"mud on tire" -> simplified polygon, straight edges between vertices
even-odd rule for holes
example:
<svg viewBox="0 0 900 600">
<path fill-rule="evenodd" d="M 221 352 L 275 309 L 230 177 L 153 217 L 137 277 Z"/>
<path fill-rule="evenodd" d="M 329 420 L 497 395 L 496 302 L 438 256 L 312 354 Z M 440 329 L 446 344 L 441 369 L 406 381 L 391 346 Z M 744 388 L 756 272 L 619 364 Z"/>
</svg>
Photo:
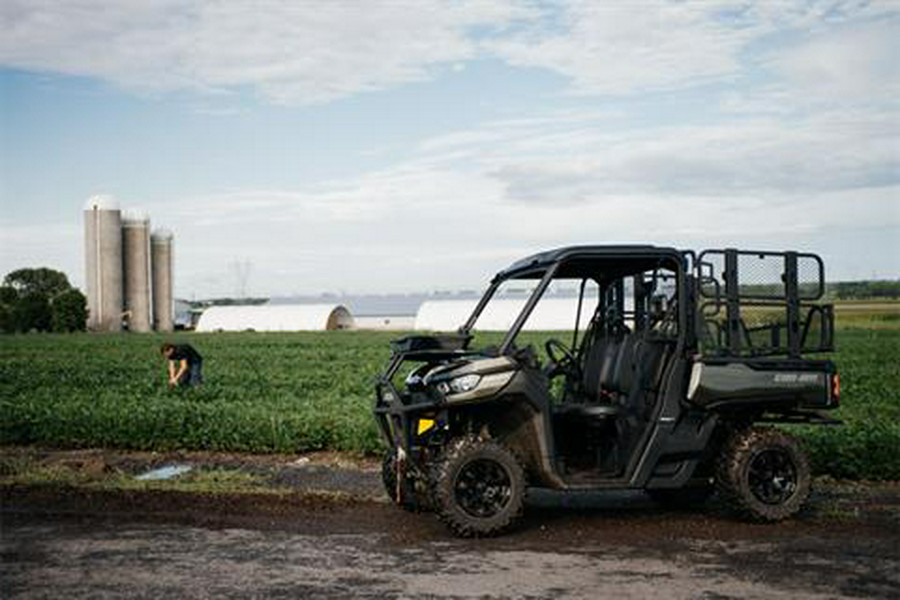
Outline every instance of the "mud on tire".
<svg viewBox="0 0 900 600">
<path fill-rule="evenodd" d="M 716 469 L 716 488 L 722 499 L 741 515 L 754 521 L 773 522 L 785 519 L 797 513 L 809 495 L 811 478 L 808 460 L 795 438 L 779 430 L 770 428 L 751 427 L 734 432 L 726 442 Z"/>
<path fill-rule="evenodd" d="M 397 452 L 395 448 L 385 453 L 382 462 L 382 480 L 386 493 L 392 502 L 399 505 L 404 509 L 411 512 L 427 512 L 433 509 L 431 499 L 430 487 L 427 481 L 418 481 L 414 478 L 407 476 L 402 484 L 403 488 L 399 490 L 402 497 L 402 502 L 398 502 L 397 459 Z"/>
<path fill-rule="evenodd" d="M 434 506 L 442 519 L 454 533 L 462 537 L 477 537 L 495 535 L 512 527 L 522 517 L 526 484 L 523 468 L 514 454 L 504 446 L 494 441 L 484 441 L 474 437 L 467 437 L 456 441 L 451 445 L 444 457 L 436 466 L 433 477 Z"/>
</svg>

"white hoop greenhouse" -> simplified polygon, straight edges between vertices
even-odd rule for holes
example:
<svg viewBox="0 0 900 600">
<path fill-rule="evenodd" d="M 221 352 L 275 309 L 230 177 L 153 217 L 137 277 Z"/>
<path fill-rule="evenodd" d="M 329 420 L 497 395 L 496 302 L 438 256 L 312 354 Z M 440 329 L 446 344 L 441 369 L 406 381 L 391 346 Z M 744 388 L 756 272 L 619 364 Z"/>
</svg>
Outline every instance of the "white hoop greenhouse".
<svg viewBox="0 0 900 600">
<path fill-rule="evenodd" d="M 205 310 L 199 320 L 196 330 L 200 332 L 231 331 L 318 331 L 350 329 L 354 327 L 354 320 L 348 309 L 341 305 L 327 304 L 310 304 L 306 305 L 266 305 L 244 306 L 212 306 Z"/>
<path fill-rule="evenodd" d="M 439 300 L 423 302 L 416 315 L 415 330 L 454 331 L 466 322 L 477 304 L 477 300 Z M 578 298 L 544 298 L 539 302 L 530 316 L 523 329 L 534 331 L 564 331 L 573 329 L 578 308 Z M 476 324 L 475 330 L 488 331 L 507 331 L 521 311 L 525 303 L 525 298 L 508 299 L 499 297 L 490 302 Z M 596 305 L 596 300 L 585 299 L 582 307 L 580 322 L 582 327 L 588 322 Z"/>
</svg>

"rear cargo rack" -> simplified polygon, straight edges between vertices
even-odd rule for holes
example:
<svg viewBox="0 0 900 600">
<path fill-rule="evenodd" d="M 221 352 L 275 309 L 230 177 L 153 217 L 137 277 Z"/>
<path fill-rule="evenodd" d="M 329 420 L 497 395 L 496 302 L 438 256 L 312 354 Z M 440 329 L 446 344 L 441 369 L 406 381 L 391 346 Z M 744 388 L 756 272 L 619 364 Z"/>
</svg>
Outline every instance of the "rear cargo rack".
<svg viewBox="0 0 900 600">
<path fill-rule="evenodd" d="M 700 328 L 699 337 L 701 353 L 707 356 L 751 357 L 781 355 L 798 358 L 805 353 L 833 351 L 834 314 L 832 305 L 814 303 L 824 295 L 824 268 L 821 258 L 816 255 L 796 252 L 761 252 L 726 249 L 703 251 L 696 262 L 698 307 Z"/>
</svg>

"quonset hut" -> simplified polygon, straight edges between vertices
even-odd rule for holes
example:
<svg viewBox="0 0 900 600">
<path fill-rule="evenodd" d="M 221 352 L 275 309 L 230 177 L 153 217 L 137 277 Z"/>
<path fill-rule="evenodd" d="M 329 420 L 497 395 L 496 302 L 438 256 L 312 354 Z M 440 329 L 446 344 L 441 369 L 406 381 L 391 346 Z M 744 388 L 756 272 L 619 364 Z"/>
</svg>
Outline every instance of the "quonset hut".
<svg viewBox="0 0 900 600">
<path fill-rule="evenodd" d="M 268 305 L 246 306 L 213 306 L 206 309 L 201 316 L 197 325 L 196 332 L 233 331 L 317 331 L 350 329 L 354 327 L 354 318 L 344 306 L 332 304 Z"/>
<path fill-rule="evenodd" d="M 415 321 L 415 330 L 446 331 L 454 331 L 464 324 L 477 305 L 478 300 L 436 300 L 424 302 L 418 310 Z M 523 330 L 538 331 L 565 331 L 574 329 L 579 298 L 543 298 L 537 305 L 525 324 Z M 476 330 L 487 331 L 507 331 L 520 313 L 526 301 L 526 298 L 496 298 L 490 302 L 476 324 Z M 585 324 L 590 320 L 595 304 L 585 299 L 581 312 L 580 323 Z"/>
</svg>

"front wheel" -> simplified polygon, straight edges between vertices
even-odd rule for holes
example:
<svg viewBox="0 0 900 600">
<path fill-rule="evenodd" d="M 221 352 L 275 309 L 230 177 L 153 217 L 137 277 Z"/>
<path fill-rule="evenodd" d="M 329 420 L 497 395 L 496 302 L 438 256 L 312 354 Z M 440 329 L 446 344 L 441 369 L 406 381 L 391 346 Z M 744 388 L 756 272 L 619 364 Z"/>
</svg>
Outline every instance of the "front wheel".
<svg viewBox="0 0 900 600">
<path fill-rule="evenodd" d="M 811 476 L 808 460 L 795 438 L 777 429 L 752 427 L 735 432 L 726 444 L 716 470 L 716 485 L 722 498 L 741 513 L 753 520 L 771 522 L 783 520 L 797 513 L 805 502 L 810 492 Z"/>
<path fill-rule="evenodd" d="M 382 461 L 382 481 L 386 492 L 391 501 L 410 512 L 426 512 L 431 510 L 430 493 L 428 482 L 415 479 L 409 475 L 405 476 L 403 481 L 398 484 L 398 458 L 396 448 L 386 452 Z"/>
<path fill-rule="evenodd" d="M 484 441 L 470 436 L 454 442 L 445 457 L 437 466 L 434 481 L 434 495 L 436 507 L 443 521 L 460 537 L 474 537 L 494 535 L 510 528 L 521 518 L 524 506 L 525 480 L 523 468 L 513 453 L 506 447 L 494 441 Z"/>
</svg>

